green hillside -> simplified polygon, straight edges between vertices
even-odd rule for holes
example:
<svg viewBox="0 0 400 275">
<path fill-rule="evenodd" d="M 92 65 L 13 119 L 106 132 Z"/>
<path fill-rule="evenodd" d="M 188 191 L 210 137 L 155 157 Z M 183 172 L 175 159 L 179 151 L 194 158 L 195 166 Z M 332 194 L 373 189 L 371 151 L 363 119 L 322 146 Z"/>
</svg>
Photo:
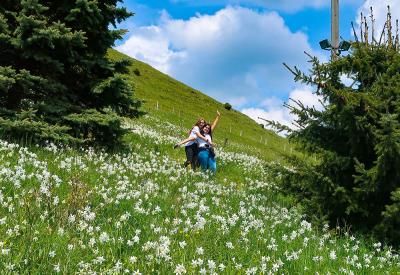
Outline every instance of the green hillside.
<svg viewBox="0 0 400 275">
<path fill-rule="evenodd" d="M 264 129 L 254 121 L 247 116 L 233 109 L 229 111 L 223 108 L 223 104 L 204 94 L 158 71 L 145 63 L 136 60 L 114 50 L 110 50 L 109 54 L 112 59 L 116 60 L 126 58 L 131 60 L 132 64 L 129 69 L 128 79 L 135 87 L 135 96 L 145 101 L 143 108 L 151 117 L 157 118 L 164 123 L 168 122 L 181 127 L 178 132 L 171 131 L 171 136 L 185 138 L 187 132 L 197 119 L 199 117 L 203 117 L 210 122 L 214 119 L 217 109 L 222 113 L 220 122 L 214 134 L 217 144 L 222 145 L 226 144 L 227 149 L 231 151 L 250 153 L 266 160 L 275 160 L 280 158 L 285 151 L 289 151 L 289 146 L 287 141 L 271 131 Z M 147 124 L 152 123 L 145 117 L 140 120 Z"/>
</svg>

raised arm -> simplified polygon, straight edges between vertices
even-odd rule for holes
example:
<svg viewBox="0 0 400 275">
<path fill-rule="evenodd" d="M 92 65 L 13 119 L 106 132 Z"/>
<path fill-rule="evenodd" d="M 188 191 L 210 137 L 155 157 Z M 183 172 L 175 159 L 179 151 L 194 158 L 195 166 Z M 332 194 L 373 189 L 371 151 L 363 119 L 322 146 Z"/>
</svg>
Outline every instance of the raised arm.
<svg viewBox="0 0 400 275">
<path fill-rule="evenodd" d="M 219 120 L 220 116 L 221 115 L 219 111 L 217 109 L 217 115 L 213 122 L 211 126 L 211 131 L 214 131 L 214 129 L 216 126 Z"/>
</svg>

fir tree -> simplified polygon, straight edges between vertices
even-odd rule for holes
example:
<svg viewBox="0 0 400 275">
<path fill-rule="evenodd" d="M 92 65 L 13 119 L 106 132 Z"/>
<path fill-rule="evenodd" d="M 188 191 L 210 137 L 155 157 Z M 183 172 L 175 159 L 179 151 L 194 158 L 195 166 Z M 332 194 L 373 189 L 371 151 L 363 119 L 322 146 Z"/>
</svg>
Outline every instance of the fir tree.
<svg viewBox="0 0 400 275">
<path fill-rule="evenodd" d="M 302 151 L 317 157 L 307 161 L 297 156 L 290 159 L 294 169 L 286 170 L 283 177 L 284 189 L 295 196 L 297 200 L 305 205 L 310 217 L 329 221 L 334 227 L 338 223 L 342 225 L 351 225 L 353 229 L 374 233 L 379 237 L 389 240 L 396 244 L 400 244 L 400 88 L 400 57 L 398 33 L 392 33 L 390 13 L 382 36 L 386 39 L 377 39 L 373 36 L 368 37 L 368 25 L 363 21 L 360 39 L 356 36 L 350 54 L 325 63 L 319 62 L 317 58 L 311 57 L 312 69 L 310 74 L 303 73 L 297 68 L 289 68 L 295 76 L 295 80 L 315 87 L 315 93 L 321 97 L 324 107 L 321 111 L 303 105 L 299 102 L 286 106 L 298 117 L 295 122 L 298 127 L 295 131 L 285 127 L 277 127 L 289 131 L 289 137 Z M 349 86 L 341 81 L 343 75 L 352 79 L 353 83 Z"/>
<path fill-rule="evenodd" d="M 119 141 L 124 131 L 121 127 L 123 117 L 135 117 L 139 115 L 140 101 L 134 100 L 132 88 L 120 74 L 126 72 L 127 61 L 112 62 L 106 58 L 107 51 L 123 34 L 124 30 L 112 30 L 108 29 L 132 15 L 124 8 L 117 7 L 118 0 L 92 1 L 88 0 L 62 1 L 26 0 L 22 1 L 4 0 L 0 6 L 0 133 L 3 138 L 30 138 L 36 141 L 49 139 L 83 143 L 98 143 L 112 145 Z"/>
</svg>

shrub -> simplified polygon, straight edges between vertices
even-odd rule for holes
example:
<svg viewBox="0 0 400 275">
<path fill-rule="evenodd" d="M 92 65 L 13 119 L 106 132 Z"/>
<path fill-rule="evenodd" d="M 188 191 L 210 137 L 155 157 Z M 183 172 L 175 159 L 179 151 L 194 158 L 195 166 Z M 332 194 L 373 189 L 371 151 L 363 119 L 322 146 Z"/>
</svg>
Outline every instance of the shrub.
<svg viewBox="0 0 400 275">
<path fill-rule="evenodd" d="M 231 110 L 232 109 L 232 105 L 228 103 L 226 103 L 225 102 L 224 107 L 226 110 Z"/>
<path fill-rule="evenodd" d="M 140 76 L 141 74 L 140 70 L 137 68 L 134 69 L 134 73 L 136 76 Z"/>
</svg>

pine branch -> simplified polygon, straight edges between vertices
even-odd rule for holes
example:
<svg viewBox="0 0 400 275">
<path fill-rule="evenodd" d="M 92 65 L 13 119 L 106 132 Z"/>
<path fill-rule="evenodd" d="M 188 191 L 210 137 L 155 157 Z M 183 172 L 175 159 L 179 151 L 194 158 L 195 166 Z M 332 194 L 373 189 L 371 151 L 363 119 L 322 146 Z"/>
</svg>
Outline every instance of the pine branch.
<svg viewBox="0 0 400 275">
<path fill-rule="evenodd" d="M 258 119 L 260 119 L 266 122 L 266 126 L 268 126 L 274 129 L 279 133 L 285 131 L 289 133 L 291 133 L 293 130 L 289 127 L 276 121 L 270 120 L 268 120 L 264 118 L 258 117 Z"/>
</svg>

